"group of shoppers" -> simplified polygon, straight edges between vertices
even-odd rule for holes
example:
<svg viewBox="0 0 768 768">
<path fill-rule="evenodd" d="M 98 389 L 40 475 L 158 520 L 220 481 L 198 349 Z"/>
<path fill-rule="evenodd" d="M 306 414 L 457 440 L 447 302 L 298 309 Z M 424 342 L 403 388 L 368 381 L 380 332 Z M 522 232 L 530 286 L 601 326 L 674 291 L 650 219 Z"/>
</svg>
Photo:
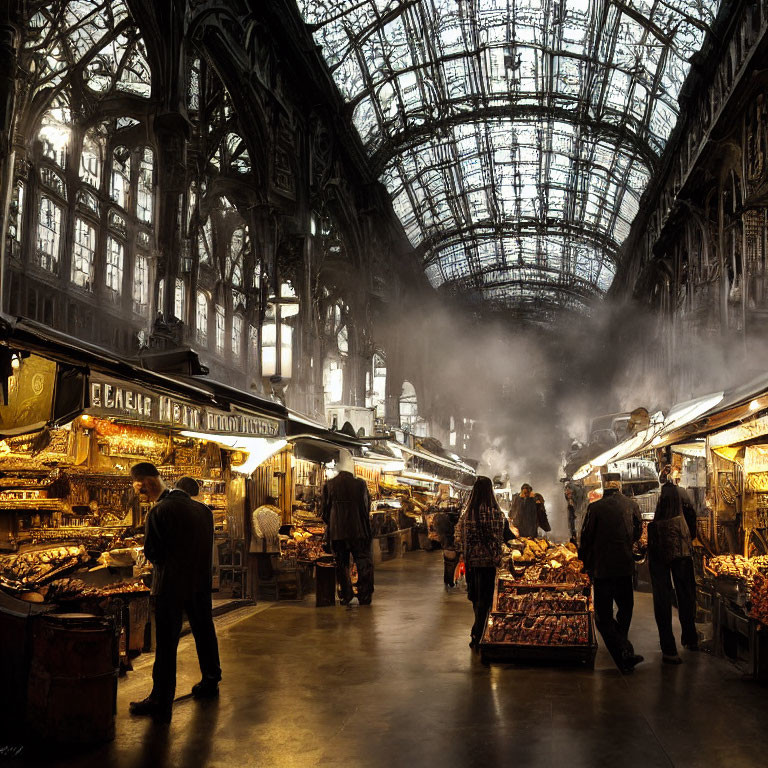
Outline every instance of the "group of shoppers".
<svg viewBox="0 0 768 768">
<path fill-rule="evenodd" d="M 597 626 L 616 664 L 622 672 L 629 673 L 644 659 L 635 653 L 628 636 L 633 610 L 634 545 L 641 537 L 642 521 L 638 505 L 632 499 L 621 494 L 620 475 L 605 475 L 603 497 L 589 505 L 581 537 L 580 555 L 593 582 Z M 692 543 L 696 536 L 696 512 L 686 492 L 676 484 L 672 467 L 667 465 L 661 473 L 662 486 L 653 521 L 648 526 L 648 564 L 652 585 L 654 614 L 659 634 L 663 663 L 681 664 L 672 626 L 672 591 L 676 594 L 683 647 L 693 651 L 698 650 L 698 633 L 695 626 L 696 596 Z M 614 618 L 614 602 L 617 610 Z"/>
<path fill-rule="evenodd" d="M 644 658 L 636 653 L 628 637 L 634 606 L 635 543 L 642 537 L 642 520 L 636 501 L 622 494 L 620 475 L 606 474 L 603 497 L 589 505 L 582 531 L 579 555 L 593 583 L 596 623 L 607 648 L 621 673 L 631 673 Z M 674 586 L 682 631 L 682 645 L 690 650 L 698 650 L 698 635 L 695 625 L 696 592 L 692 554 L 692 542 L 696 535 L 696 515 L 687 493 L 675 483 L 672 468 L 668 465 L 661 474 L 662 486 L 653 521 L 648 529 L 648 560 L 653 592 L 654 613 L 659 633 L 663 663 L 681 664 L 672 627 L 672 591 Z M 466 564 L 468 595 L 474 607 L 474 622 L 471 630 L 470 647 L 477 648 L 491 608 L 496 572 L 501 560 L 502 543 L 512 537 L 512 531 L 496 500 L 491 479 L 478 476 L 455 530 L 455 548 Z M 525 484 L 513 502 L 511 513 L 518 535 L 536 536 L 538 527 L 551 530 L 545 513 L 542 519 L 531 496 L 531 487 Z"/>
<path fill-rule="evenodd" d="M 183 613 L 187 615 L 195 641 L 202 678 L 191 690 L 195 699 L 216 696 L 221 675 L 217 641 L 211 609 L 213 518 L 210 508 L 194 499 L 199 489 L 194 478 L 182 478 L 175 488 L 168 488 L 155 465 L 143 461 L 130 469 L 135 491 L 154 503 L 146 518 L 144 552 L 155 568 L 152 592 L 155 601 L 156 645 L 152 692 L 145 699 L 130 703 L 131 714 L 148 715 L 159 722 L 170 722 L 176 682 L 176 657 Z M 634 544 L 641 538 L 642 522 L 637 503 L 621 493 L 620 475 L 605 475 L 603 498 L 590 504 L 581 534 L 580 556 L 593 583 L 597 628 L 620 671 L 630 673 L 644 658 L 636 653 L 628 637 L 633 611 Z M 537 536 L 538 529 L 551 530 L 542 499 L 526 482 L 512 502 L 512 528 L 496 499 L 492 482 L 489 477 L 477 477 L 468 500 L 455 526 L 447 514 L 436 522 L 443 549 L 456 554 L 445 561 L 445 583 L 452 586 L 456 558 L 461 557 L 466 567 L 467 592 L 475 610 L 469 647 L 478 648 L 491 607 L 497 569 L 501 563 L 502 545 L 517 536 Z M 696 535 L 696 513 L 685 491 L 676 485 L 669 465 L 662 474 L 663 485 L 648 537 L 648 558 L 653 590 L 654 608 L 664 663 L 681 664 L 672 627 L 672 585 L 676 592 L 684 648 L 698 650 L 698 637 L 695 625 L 695 586 L 691 544 Z M 351 456 L 341 455 L 337 474 L 323 488 L 322 515 L 327 527 L 327 538 L 334 555 L 341 602 L 347 606 L 354 597 L 350 574 L 350 557 L 358 567 L 357 596 L 361 605 L 371 604 L 373 589 L 373 566 L 371 554 L 370 502 L 366 482 L 354 477 Z"/>
<path fill-rule="evenodd" d="M 130 714 L 151 717 L 155 722 L 166 723 L 171 720 L 176 684 L 176 659 L 183 615 L 187 616 L 195 642 L 202 678 L 192 689 L 193 698 L 199 699 L 217 697 L 221 671 L 211 603 L 212 579 L 213 517 L 211 509 L 193 498 L 199 493 L 198 483 L 191 477 L 181 478 L 173 489 L 168 487 L 154 464 L 142 461 L 130 469 L 134 492 L 146 496 L 153 505 L 146 516 L 144 552 L 154 568 L 152 592 L 155 610 L 156 644 L 152 690 L 145 699 L 129 703 Z M 373 590 L 373 565 L 371 553 L 370 501 L 366 482 L 354 477 L 351 453 L 342 450 L 337 467 L 338 475 L 327 482 L 323 490 L 321 513 L 327 529 L 327 545 L 334 555 L 341 604 L 348 605 L 354 597 L 350 573 L 350 556 L 357 566 L 357 598 L 361 605 L 371 604 Z M 273 553 L 277 542 L 279 518 L 275 507 L 265 504 L 253 513 L 255 552 Z"/>
</svg>

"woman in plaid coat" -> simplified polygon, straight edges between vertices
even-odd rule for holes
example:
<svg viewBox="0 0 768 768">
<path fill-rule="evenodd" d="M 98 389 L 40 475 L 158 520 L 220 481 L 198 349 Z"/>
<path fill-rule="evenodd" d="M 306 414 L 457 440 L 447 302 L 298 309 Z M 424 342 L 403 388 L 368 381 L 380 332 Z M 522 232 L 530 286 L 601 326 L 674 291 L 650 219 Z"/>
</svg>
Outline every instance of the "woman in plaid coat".
<svg viewBox="0 0 768 768">
<path fill-rule="evenodd" d="M 503 540 L 512 537 L 507 521 L 497 502 L 490 477 L 478 476 L 475 482 L 467 505 L 462 513 L 455 530 L 456 549 L 464 559 L 469 599 L 473 602 L 475 620 L 471 632 L 470 648 L 476 648 L 481 639 L 491 606 L 493 597 L 496 569 L 500 565 Z"/>
</svg>

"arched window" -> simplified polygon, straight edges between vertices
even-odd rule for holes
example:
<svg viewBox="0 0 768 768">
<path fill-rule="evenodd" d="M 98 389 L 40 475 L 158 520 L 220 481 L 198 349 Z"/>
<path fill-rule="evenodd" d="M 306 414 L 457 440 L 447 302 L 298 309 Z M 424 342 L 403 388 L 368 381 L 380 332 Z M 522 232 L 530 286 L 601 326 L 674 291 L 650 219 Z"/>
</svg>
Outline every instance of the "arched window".
<svg viewBox="0 0 768 768">
<path fill-rule="evenodd" d="M 418 419 L 418 407 L 416 391 L 413 385 L 406 380 L 403 384 L 400 400 L 400 417 L 402 428 L 412 431 Z"/>
<path fill-rule="evenodd" d="M 121 293 L 122 285 L 124 262 L 124 244 L 118 239 L 110 234 L 107 239 L 107 249 L 106 260 L 105 281 L 106 287 L 118 295 Z"/>
<path fill-rule="evenodd" d="M 229 252 L 227 256 L 227 263 L 226 272 L 231 285 L 235 287 L 241 287 L 243 280 L 243 256 L 245 247 L 246 235 L 245 227 L 238 227 L 233 230 L 231 239 Z"/>
<path fill-rule="evenodd" d="M 135 258 L 134 267 L 133 302 L 133 311 L 139 314 L 146 315 L 149 307 L 149 264 L 147 255 L 141 251 L 137 251 Z"/>
<path fill-rule="evenodd" d="M 213 250 L 213 233 L 210 218 L 207 218 L 198 232 L 198 258 L 201 263 L 210 263 L 211 257 Z"/>
<path fill-rule="evenodd" d="M 126 209 L 130 190 L 131 158 L 131 153 L 125 146 L 119 146 L 113 151 L 111 184 L 110 187 L 110 197 L 112 201 L 122 208 Z"/>
<path fill-rule="evenodd" d="M 203 291 L 198 291 L 196 302 L 196 338 L 199 345 L 206 347 L 208 342 L 208 312 L 209 302 L 207 294 Z"/>
<path fill-rule="evenodd" d="M 215 309 L 216 313 L 215 322 L 215 337 L 216 351 L 219 355 L 223 355 L 225 350 L 226 319 L 225 310 L 223 306 L 217 304 Z"/>
<path fill-rule="evenodd" d="M 81 152 L 79 178 L 85 183 L 97 189 L 101 186 L 102 169 L 104 165 L 105 149 L 106 140 L 102 128 L 89 128 L 85 134 Z"/>
<path fill-rule="evenodd" d="M 153 197 L 154 183 L 153 179 L 154 155 L 150 148 L 144 147 L 139 164 L 138 182 L 137 191 L 137 207 L 136 214 L 139 221 L 148 224 L 152 224 L 153 214 Z"/>
<path fill-rule="evenodd" d="M 174 316 L 178 319 L 183 321 L 185 317 L 186 302 L 185 299 L 185 287 L 184 280 L 178 277 L 175 282 L 174 303 Z"/>
<path fill-rule="evenodd" d="M 73 255 L 71 269 L 71 279 L 74 284 L 88 291 L 93 291 L 94 264 L 96 247 L 96 228 L 82 217 L 76 217 L 75 224 Z"/>
<path fill-rule="evenodd" d="M 382 355 L 376 353 L 373 357 L 371 369 L 367 374 L 366 391 L 366 407 L 372 407 L 376 409 L 376 416 L 383 416 L 386 400 L 386 364 Z"/>
<path fill-rule="evenodd" d="M 66 96 L 62 95 L 56 99 L 51 107 L 42 117 L 38 134 L 43 146 L 43 156 L 52 161 L 61 168 L 65 168 L 68 145 L 71 138 L 71 113 Z"/>
<path fill-rule="evenodd" d="M 325 405 L 327 406 L 341 403 L 343 396 L 344 377 L 343 368 L 341 361 L 333 357 L 328 356 L 325 362 L 323 370 L 323 381 Z"/>
<path fill-rule="evenodd" d="M 231 350 L 233 359 L 239 361 L 241 357 L 242 342 L 243 320 L 242 316 L 238 314 L 234 314 L 232 320 L 232 346 Z"/>
<path fill-rule="evenodd" d="M 38 222 L 36 258 L 38 266 L 54 274 L 58 274 L 59 257 L 62 222 L 62 208 L 50 198 L 44 195 L 40 199 Z"/>
</svg>

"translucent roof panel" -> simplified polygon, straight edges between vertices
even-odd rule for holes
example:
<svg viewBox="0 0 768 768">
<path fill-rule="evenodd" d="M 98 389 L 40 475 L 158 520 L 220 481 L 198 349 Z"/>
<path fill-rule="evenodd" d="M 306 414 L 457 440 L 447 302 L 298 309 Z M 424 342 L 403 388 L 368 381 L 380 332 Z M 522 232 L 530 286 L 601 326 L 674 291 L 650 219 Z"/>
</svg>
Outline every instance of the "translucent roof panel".
<svg viewBox="0 0 768 768">
<path fill-rule="evenodd" d="M 571 285 L 594 295 L 609 287 L 613 264 L 659 156 L 678 118 L 678 93 L 717 10 L 719 0 L 319 0 L 298 0 L 301 11 L 324 55 L 374 167 L 391 194 L 396 211 L 413 245 L 422 249 L 428 274 L 434 285 L 473 286 L 495 300 L 504 296 L 504 270 L 508 270 L 510 304 L 522 301 L 521 281 L 558 286 L 556 304 L 566 300 Z M 564 257 L 557 276 L 536 264 L 542 252 Z M 530 269 L 518 273 L 510 267 L 510 252 Z M 586 259 L 595 263 L 585 278 L 575 270 Z M 484 261 L 495 264 L 492 283 L 487 283 Z"/>
</svg>

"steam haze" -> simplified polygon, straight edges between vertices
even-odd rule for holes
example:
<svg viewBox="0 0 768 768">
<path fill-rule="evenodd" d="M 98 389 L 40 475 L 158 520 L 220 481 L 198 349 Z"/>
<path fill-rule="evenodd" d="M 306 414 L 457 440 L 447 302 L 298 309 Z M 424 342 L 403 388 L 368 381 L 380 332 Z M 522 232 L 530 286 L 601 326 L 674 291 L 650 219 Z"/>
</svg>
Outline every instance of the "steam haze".
<svg viewBox="0 0 768 768">
<path fill-rule="evenodd" d="M 597 303 L 588 315 L 565 315 L 549 327 L 513 325 L 499 316 L 476 317 L 469 311 L 443 305 L 421 306 L 392 321 L 384 333 L 396 333 L 402 346 L 405 371 L 421 370 L 422 381 L 415 381 L 420 415 L 447 427 L 451 415 L 477 420 L 467 457 L 480 460 L 479 473 L 492 476 L 508 472 L 513 492 L 525 481 L 544 496 L 555 540 L 568 538 L 566 510 L 561 483 L 563 459 L 573 440 L 587 441 L 590 420 L 596 416 L 644 407 L 653 412 L 684 400 L 746 380 L 743 347 L 686 334 L 686 346 L 675 349 L 673 332 L 660 326 L 658 316 L 644 312 L 639 306 L 604 302 Z"/>
</svg>

